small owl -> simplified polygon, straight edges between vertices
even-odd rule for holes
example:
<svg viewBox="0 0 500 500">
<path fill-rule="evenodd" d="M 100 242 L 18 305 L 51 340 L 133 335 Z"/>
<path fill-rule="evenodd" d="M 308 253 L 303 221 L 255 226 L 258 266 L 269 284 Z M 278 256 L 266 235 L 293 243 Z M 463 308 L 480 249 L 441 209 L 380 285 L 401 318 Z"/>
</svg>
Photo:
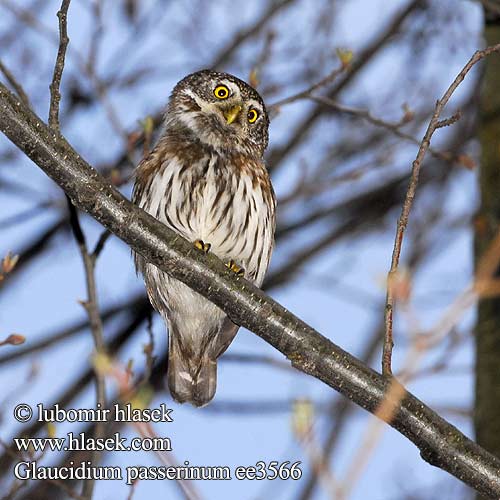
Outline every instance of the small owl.
<svg viewBox="0 0 500 500">
<path fill-rule="evenodd" d="M 268 117 L 264 103 L 257 91 L 243 81 L 229 74 L 207 70 L 188 75 L 175 86 L 166 111 L 163 133 L 151 153 L 137 166 L 133 202 L 194 244 L 202 252 L 212 252 L 226 263 L 231 270 L 260 286 L 267 270 L 273 248 L 275 224 L 275 195 L 262 157 L 268 143 Z M 222 310 L 200 295 L 135 254 L 136 268 L 143 274 L 149 299 L 166 323 L 169 331 L 168 385 L 173 398 L 181 403 L 188 402 L 196 406 L 206 405 L 214 396 L 216 389 L 218 357 L 223 354 L 235 336 L 239 327 L 230 320 Z"/>
</svg>

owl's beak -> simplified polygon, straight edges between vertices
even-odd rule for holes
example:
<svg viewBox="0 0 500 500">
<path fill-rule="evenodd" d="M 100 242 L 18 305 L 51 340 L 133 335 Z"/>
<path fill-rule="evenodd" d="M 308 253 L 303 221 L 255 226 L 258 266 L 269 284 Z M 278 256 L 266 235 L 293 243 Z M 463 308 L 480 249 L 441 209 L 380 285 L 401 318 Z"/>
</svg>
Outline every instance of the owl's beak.
<svg viewBox="0 0 500 500">
<path fill-rule="evenodd" d="M 242 109 L 242 105 L 235 105 L 228 109 L 223 112 L 224 116 L 228 125 L 234 122 L 238 116 Z"/>
</svg>

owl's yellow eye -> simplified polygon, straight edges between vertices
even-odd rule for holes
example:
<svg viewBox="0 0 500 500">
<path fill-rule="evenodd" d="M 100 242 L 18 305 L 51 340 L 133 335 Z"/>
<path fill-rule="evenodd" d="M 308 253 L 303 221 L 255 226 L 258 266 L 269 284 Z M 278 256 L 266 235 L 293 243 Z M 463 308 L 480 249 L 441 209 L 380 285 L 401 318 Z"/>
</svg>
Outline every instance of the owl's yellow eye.
<svg viewBox="0 0 500 500">
<path fill-rule="evenodd" d="M 220 85 L 216 87 L 214 91 L 214 95 L 219 99 L 225 99 L 229 97 L 230 92 L 228 87 L 224 85 Z"/>
<path fill-rule="evenodd" d="M 259 115 L 258 111 L 254 109 L 250 109 L 248 112 L 247 116 L 249 123 L 254 123 L 257 119 Z"/>
</svg>

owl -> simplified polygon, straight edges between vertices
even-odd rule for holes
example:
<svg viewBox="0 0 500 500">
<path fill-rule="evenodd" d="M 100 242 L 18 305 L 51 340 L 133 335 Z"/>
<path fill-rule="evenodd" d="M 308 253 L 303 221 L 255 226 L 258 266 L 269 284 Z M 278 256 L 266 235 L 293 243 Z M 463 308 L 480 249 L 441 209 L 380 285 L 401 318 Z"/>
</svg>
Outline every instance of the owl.
<svg viewBox="0 0 500 500">
<path fill-rule="evenodd" d="M 243 81 L 229 74 L 207 70 L 203 70 L 184 77 L 173 89 L 165 114 L 163 131 L 154 149 L 141 161 L 136 170 L 133 202 L 189 241 L 201 252 L 212 252 L 226 263 L 231 270 L 260 286 L 269 265 L 274 242 L 276 200 L 270 179 L 262 158 L 268 143 L 268 117 L 264 103 L 257 91 Z M 217 359 L 225 352 L 239 329 L 221 309 L 182 283 L 135 254 L 136 268 L 143 276 L 150 301 L 165 321 L 169 334 L 167 379 L 172 398 L 181 403 L 188 402 L 196 406 L 204 406 L 214 397 L 217 381 Z"/>
</svg>

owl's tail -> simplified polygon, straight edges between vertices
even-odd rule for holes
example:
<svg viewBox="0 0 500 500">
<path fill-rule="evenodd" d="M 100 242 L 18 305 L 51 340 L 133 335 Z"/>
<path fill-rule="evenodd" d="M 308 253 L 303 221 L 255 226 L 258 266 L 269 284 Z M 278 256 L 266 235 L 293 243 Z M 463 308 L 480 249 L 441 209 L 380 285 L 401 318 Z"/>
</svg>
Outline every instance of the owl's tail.
<svg viewBox="0 0 500 500">
<path fill-rule="evenodd" d="M 216 360 L 212 359 L 205 353 L 200 356 L 196 356 L 183 350 L 182 345 L 170 331 L 169 338 L 168 383 L 170 392 L 173 398 L 180 403 L 188 402 L 195 406 L 200 407 L 209 403 L 215 395 L 217 382 L 217 365 Z"/>
</svg>

